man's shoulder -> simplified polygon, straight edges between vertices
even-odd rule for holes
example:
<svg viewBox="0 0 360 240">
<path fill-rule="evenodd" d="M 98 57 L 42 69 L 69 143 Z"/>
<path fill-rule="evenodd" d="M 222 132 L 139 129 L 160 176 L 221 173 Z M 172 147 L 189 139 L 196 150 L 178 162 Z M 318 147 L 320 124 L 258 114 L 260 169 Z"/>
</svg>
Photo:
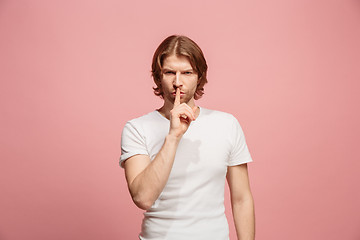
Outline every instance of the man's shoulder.
<svg viewBox="0 0 360 240">
<path fill-rule="evenodd" d="M 236 120 L 236 118 L 230 113 L 218 110 L 203 108 L 201 108 L 202 113 L 204 118 L 211 119 L 213 119 L 217 121 L 228 121 L 230 122 Z"/>
<path fill-rule="evenodd" d="M 152 112 L 149 112 L 143 115 L 130 119 L 128 122 L 138 122 L 145 121 L 151 119 L 153 119 L 155 114 L 155 111 L 150 111 Z"/>
<path fill-rule="evenodd" d="M 162 119 L 158 117 L 159 113 L 158 112 L 154 110 L 155 111 L 150 112 L 138 117 L 132 119 L 128 121 L 127 122 L 126 124 L 138 127 L 143 126 L 156 124 L 161 122 Z"/>
</svg>

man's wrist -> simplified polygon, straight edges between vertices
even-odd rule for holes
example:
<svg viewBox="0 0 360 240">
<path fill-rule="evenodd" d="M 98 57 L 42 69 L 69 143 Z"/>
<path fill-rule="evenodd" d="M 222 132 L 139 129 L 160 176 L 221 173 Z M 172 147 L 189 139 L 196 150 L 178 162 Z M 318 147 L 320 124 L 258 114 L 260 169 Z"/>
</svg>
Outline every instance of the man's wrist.
<svg viewBox="0 0 360 240">
<path fill-rule="evenodd" d="M 170 133 L 165 137 L 165 140 L 171 143 L 177 143 L 175 144 L 179 143 L 179 140 L 180 142 L 182 136 L 177 136 Z"/>
</svg>

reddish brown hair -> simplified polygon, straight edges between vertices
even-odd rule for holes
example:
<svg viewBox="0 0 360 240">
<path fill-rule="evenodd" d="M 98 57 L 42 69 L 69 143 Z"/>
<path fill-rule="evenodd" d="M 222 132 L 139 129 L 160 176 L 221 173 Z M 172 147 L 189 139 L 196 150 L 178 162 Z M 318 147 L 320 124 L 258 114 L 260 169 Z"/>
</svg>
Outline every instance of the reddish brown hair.
<svg viewBox="0 0 360 240">
<path fill-rule="evenodd" d="M 159 45 L 154 54 L 152 64 L 152 76 L 155 83 L 157 87 L 153 87 L 155 95 L 163 97 L 163 93 L 161 84 L 162 72 L 162 65 L 165 58 L 169 56 L 174 54 L 178 56 L 183 56 L 187 57 L 192 67 L 198 75 L 198 81 L 197 88 L 194 95 L 194 99 L 199 99 L 204 93 L 204 86 L 207 82 L 207 66 L 205 58 L 203 53 L 199 46 L 195 42 L 189 38 L 185 36 L 179 35 L 173 35 L 168 37 Z"/>
</svg>

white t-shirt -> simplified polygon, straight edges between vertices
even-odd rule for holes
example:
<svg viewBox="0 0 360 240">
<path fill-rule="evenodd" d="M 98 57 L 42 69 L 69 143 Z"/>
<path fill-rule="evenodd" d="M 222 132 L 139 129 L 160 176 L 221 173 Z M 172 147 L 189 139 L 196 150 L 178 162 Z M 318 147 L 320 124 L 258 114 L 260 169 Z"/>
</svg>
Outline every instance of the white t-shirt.
<svg viewBox="0 0 360 240">
<path fill-rule="evenodd" d="M 160 195 L 151 208 L 145 212 L 140 235 L 140 239 L 147 240 L 160 240 L 164 239 L 175 240 L 213 240 L 229 240 L 228 222 L 225 215 L 224 200 L 224 189 L 227 167 L 247 163 L 252 161 L 241 126 L 233 115 L 223 112 L 200 108 L 200 113 L 197 119 L 193 121 L 179 143 L 174 162 L 168 181 Z M 169 133 L 170 121 L 163 116 L 156 110 L 141 117 L 128 121 L 125 126 L 122 133 L 120 164 L 133 155 L 144 154 L 149 156 L 152 161 L 163 145 L 165 137 Z"/>
</svg>

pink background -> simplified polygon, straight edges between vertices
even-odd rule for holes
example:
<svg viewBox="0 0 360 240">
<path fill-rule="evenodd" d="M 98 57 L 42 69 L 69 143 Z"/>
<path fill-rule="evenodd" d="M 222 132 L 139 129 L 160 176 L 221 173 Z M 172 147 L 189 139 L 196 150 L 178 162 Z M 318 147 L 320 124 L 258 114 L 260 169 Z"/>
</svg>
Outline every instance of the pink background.
<svg viewBox="0 0 360 240">
<path fill-rule="evenodd" d="M 1 0 L 0 5 L 0 104 L 1 108 L 0 217 L 0 240 L 79 239 L 137 239 L 143 212 L 134 206 L 128 193 L 123 171 L 118 165 L 121 131 L 126 121 L 153 110 L 161 105 L 161 100 L 153 95 L 150 68 L 152 54 L 162 39 L 173 33 L 188 35 L 202 47 L 209 65 L 209 83 L 205 87 L 205 94 L 198 104 L 204 107 L 230 112 L 238 118 L 244 129 L 254 162 L 249 165 L 252 189 L 256 205 L 257 239 L 328 240 L 337 239 L 360 240 L 360 155 L 359 151 L 360 133 L 359 93 L 360 83 L 360 2 L 356 0 L 332 0 L 214 1 L 87 1 L 83 0 L 63 1 L 19 1 Z M 225 197 L 231 232 L 231 239 L 236 239 L 230 212 L 229 198 Z"/>
</svg>

